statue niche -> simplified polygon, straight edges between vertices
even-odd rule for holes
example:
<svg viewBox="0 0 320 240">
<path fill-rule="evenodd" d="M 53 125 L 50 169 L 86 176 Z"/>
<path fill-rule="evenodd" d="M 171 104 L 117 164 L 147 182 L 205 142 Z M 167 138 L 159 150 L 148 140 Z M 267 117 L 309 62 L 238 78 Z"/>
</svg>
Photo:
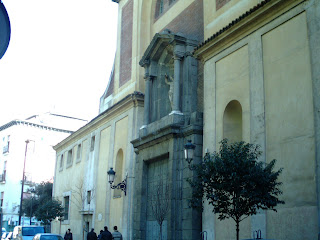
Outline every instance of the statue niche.
<svg viewBox="0 0 320 240">
<path fill-rule="evenodd" d="M 165 82 L 168 86 L 169 84 L 169 90 L 168 95 L 171 107 L 172 110 L 173 104 L 173 93 L 174 83 L 172 77 L 171 77 L 166 74 L 165 75 Z"/>
<path fill-rule="evenodd" d="M 162 32 L 155 35 L 139 63 L 145 70 L 145 90 L 144 113 L 144 123 L 142 129 L 147 127 L 147 125 L 169 115 L 183 115 L 193 113 L 197 108 L 197 79 L 197 60 L 193 58 L 192 53 L 193 49 L 197 46 L 197 41 L 187 38 L 181 33 L 174 34 L 167 29 Z"/>
<path fill-rule="evenodd" d="M 159 61 L 155 63 L 157 67 L 157 77 L 154 78 L 152 82 L 150 101 L 151 102 L 150 117 L 150 121 L 153 122 L 158 120 L 168 115 L 172 111 L 173 91 L 173 68 L 172 55 L 168 54 L 168 51 L 164 51 L 163 56 L 159 60 Z"/>
</svg>

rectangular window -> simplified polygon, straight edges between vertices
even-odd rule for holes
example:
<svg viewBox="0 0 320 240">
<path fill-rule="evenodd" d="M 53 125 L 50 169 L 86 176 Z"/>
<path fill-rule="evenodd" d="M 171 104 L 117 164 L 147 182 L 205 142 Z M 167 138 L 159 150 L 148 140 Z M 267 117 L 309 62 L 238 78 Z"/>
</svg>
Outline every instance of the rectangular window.
<svg viewBox="0 0 320 240">
<path fill-rule="evenodd" d="M 91 191 L 87 191 L 87 204 L 90 204 L 91 200 Z"/>
<path fill-rule="evenodd" d="M 69 196 L 65 196 L 64 199 L 64 220 L 68 220 L 69 218 Z"/>
<path fill-rule="evenodd" d="M 64 155 L 62 153 L 60 160 L 60 169 L 64 168 L 63 167 L 63 161 Z"/>
<path fill-rule="evenodd" d="M 7 161 L 4 161 L 4 167 L 3 172 L 1 176 L 1 179 L 0 179 L 2 182 L 6 181 L 6 175 Z"/>
<path fill-rule="evenodd" d="M 80 160 L 81 156 L 81 144 L 78 144 L 77 153 L 77 160 Z"/>
<path fill-rule="evenodd" d="M 3 207 L 4 193 L 5 192 L 1 192 L 0 199 L 0 203 L 1 207 Z"/>
<path fill-rule="evenodd" d="M 91 141 L 91 146 L 90 151 L 93 151 L 94 150 L 95 142 L 95 136 L 92 136 Z"/>
<path fill-rule="evenodd" d="M 72 163 L 72 159 L 73 153 L 72 155 L 72 150 L 71 148 L 68 152 L 67 163 L 68 165 Z"/>
<path fill-rule="evenodd" d="M 3 153 L 8 153 L 9 151 L 10 139 L 10 135 L 8 135 L 8 136 L 3 138 Z"/>
</svg>

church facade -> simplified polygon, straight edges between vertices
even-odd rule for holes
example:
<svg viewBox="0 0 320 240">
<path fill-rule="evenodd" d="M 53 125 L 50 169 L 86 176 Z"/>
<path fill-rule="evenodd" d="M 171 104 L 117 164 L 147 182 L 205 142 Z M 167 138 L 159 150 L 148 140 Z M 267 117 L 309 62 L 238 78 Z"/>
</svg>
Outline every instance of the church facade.
<svg viewBox="0 0 320 240">
<path fill-rule="evenodd" d="M 116 224 L 126 239 L 142 240 L 157 239 L 161 233 L 163 239 L 210 239 L 223 240 L 234 239 L 236 230 L 233 220 L 219 221 L 206 202 L 203 213 L 190 208 L 188 201 L 193 193 L 187 179 L 194 176 L 184 158 L 184 145 L 189 141 L 196 145 L 193 161 L 199 163 L 205 153 L 217 151 L 221 139 L 227 138 L 233 141 L 244 141 L 260 145 L 263 152 L 260 160 L 266 162 L 277 159 L 276 168 L 284 168 L 281 176 L 284 205 L 277 207 L 277 212 L 264 211 L 241 222 L 240 227 L 240 239 L 252 239 L 252 233 L 260 230 L 264 239 L 317 239 L 319 234 L 320 134 L 320 47 L 320 3 L 316 0 L 112 0 L 119 4 L 118 45 L 114 67 L 108 86 L 100 102 L 100 114 L 83 128 L 55 146 L 57 153 L 54 195 L 64 201 L 68 201 L 68 220 L 53 222 L 56 231 L 64 232 L 69 227 L 80 237 L 84 237 L 84 230 L 93 227 L 98 231 L 105 225 L 111 227 Z M 67 178 L 78 176 L 85 188 L 80 209 L 73 201 L 76 197 L 75 184 L 66 187 Z M 119 189 L 111 190 L 107 179 L 107 172 L 112 166 L 118 178 L 115 183 L 126 180 L 126 194 Z M 78 144 L 83 145 L 80 160 L 63 164 L 61 157 L 77 151 Z M 88 203 L 88 191 L 92 199 Z"/>
</svg>

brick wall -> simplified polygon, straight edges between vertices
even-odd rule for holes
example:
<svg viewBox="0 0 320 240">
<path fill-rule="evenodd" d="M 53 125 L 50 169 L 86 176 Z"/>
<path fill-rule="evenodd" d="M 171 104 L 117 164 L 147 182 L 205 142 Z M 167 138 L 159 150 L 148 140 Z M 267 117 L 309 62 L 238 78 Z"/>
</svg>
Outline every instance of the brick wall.
<svg viewBox="0 0 320 240">
<path fill-rule="evenodd" d="M 132 40 L 133 18 L 133 0 L 129 0 L 127 4 L 122 8 L 121 29 L 121 36 L 120 57 L 120 76 L 119 85 L 120 87 L 130 80 L 131 79 L 132 59 Z"/>
<path fill-rule="evenodd" d="M 180 14 L 171 22 L 163 29 L 169 29 L 173 32 L 176 33 L 180 32 L 184 34 L 188 37 L 200 41 L 198 42 L 202 42 L 204 37 L 203 18 L 203 0 L 196 0 Z"/>
</svg>

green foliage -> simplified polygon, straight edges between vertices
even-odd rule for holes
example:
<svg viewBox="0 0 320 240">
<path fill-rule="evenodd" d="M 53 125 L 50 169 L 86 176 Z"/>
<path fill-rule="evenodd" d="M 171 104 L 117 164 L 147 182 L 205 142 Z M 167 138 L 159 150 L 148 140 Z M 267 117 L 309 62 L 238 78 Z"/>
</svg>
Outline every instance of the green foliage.
<svg viewBox="0 0 320 240">
<path fill-rule="evenodd" d="M 32 213 L 32 217 L 34 216 L 34 212 L 38 207 L 38 203 L 39 205 L 38 200 L 37 202 L 35 198 L 32 199 L 30 198 L 24 198 L 23 201 L 22 210 L 22 214 L 27 215 L 25 216 L 30 217 L 31 211 Z"/>
<path fill-rule="evenodd" d="M 50 224 L 51 221 L 57 217 L 62 217 L 63 215 L 63 207 L 61 206 L 61 202 L 53 199 L 51 199 L 47 201 L 40 204 L 35 213 L 35 217 L 40 221 L 42 221 L 45 225 Z"/>
<path fill-rule="evenodd" d="M 257 160 L 261 154 L 259 146 L 243 142 L 237 142 L 229 145 L 227 138 L 219 143 L 221 143 L 219 151 L 212 154 L 206 154 L 201 163 L 189 166 L 195 173 L 195 177 L 188 180 L 193 189 L 193 194 L 190 203 L 191 207 L 203 209 L 203 203 L 204 199 L 208 200 L 209 204 L 213 206 L 213 212 L 217 214 L 220 220 L 231 218 L 237 223 L 237 236 L 238 230 L 239 222 L 249 216 L 256 214 L 259 209 L 265 210 L 270 209 L 276 211 L 275 207 L 279 204 L 285 203 L 277 198 L 282 194 L 280 187 L 282 183 L 277 180 L 282 170 L 273 171 L 276 161 L 274 160 L 267 164 Z"/>
<path fill-rule="evenodd" d="M 32 215 L 32 217 L 36 217 L 38 221 L 42 221 L 44 224 L 48 224 L 57 217 L 63 217 L 63 208 L 60 201 L 58 201 L 52 198 L 52 192 L 53 184 L 49 182 L 43 182 L 35 187 L 35 197 L 29 198 L 23 200 L 23 204 L 22 213 L 29 217 L 32 209 Z M 32 208 L 31 210 L 31 206 L 32 204 Z"/>
</svg>

